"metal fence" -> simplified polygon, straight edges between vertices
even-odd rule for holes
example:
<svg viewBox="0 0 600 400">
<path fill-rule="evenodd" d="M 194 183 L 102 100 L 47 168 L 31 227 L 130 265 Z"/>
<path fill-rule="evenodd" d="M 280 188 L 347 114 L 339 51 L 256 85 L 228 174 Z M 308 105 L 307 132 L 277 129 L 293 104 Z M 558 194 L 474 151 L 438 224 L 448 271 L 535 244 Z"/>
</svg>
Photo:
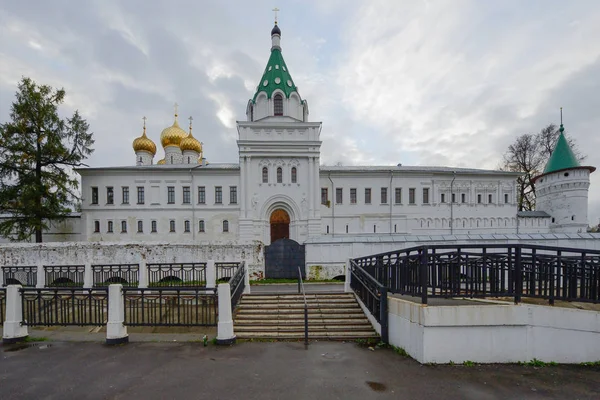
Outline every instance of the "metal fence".
<svg viewBox="0 0 600 400">
<path fill-rule="evenodd" d="M 83 287 L 85 270 L 85 265 L 57 265 L 55 266 L 44 266 L 46 287 Z"/>
<path fill-rule="evenodd" d="M 561 300 L 599 303 L 600 299 L 600 251 L 519 244 L 515 245 L 475 245 L 455 246 L 451 245 L 423 246 L 354 259 L 354 263 L 393 293 L 420 296 L 422 303 L 426 305 L 428 297 L 513 297 L 516 302 L 520 302 L 522 297 L 527 297 L 548 299 L 551 305 L 557 299 Z"/>
<path fill-rule="evenodd" d="M 5 318 L 6 298 L 6 289 L 2 288 L 0 288 L 0 324 L 1 326 L 4 322 Z"/>
<path fill-rule="evenodd" d="M 216 278 L 217 282 L 221 282 L 228 281 L 235 275 L 239 268 L 241 263 L 237 262 L 221 262 L 215 263 L 216 273 Z"/>
<path fill-rule="evenodd" d="M 96 264 L 91 266 L 93 273 L 93 283 L 94 287 L 107 287 L 111 284 L 120 284 L 131 287 L 137 287 L 139 282 L 139 264 Z"/>
<path fill-rule="evenodd" d="M 160 263 L 158 264 L 147 264 L 149 283 L 149 287 L 202 287 L 206 286 L 206 263 Z"/>
<path fill-rule="evenodd" d="M 239 301 L 244 291 L 245 287 L 245 272 L 246 267 L 244 262 L 239 264 L 239 265 L 235 274 L 231 278 L 229 282 L 230 286 L 231 294 L 231 302 L 232 312 L 233 312 Z"/>
<path fill-rule="evenodd" d="M 383 343 L 388 343 L 388 318 L 387 295 L 388 289 L 367 272 L 360 266 L 352 260 L 350 263 L 350 286 L 373 316 L 381 325 L 381 339 Z"/>
<path fill-rule="evenodd" d="M 124 311 L 125 325 L 132 326 L 217 326 L 218 301 L 216 289 L 196 288 L 167 288 L 131 289 L 123 288 L 125 306 Z"/>
<path fill-rule="evenodd" d="M 108 314 L 108 292 L 104 289 L 84 289 L 66 288 L 46 289 L 20 288 L 23 313 L 23 325 L 34 326 L 53 326 L 58 325 L 65 326 L 69 325 L 82 326 L 98 326 L 107 324 Z"/>
<path fill-rule="evenodd" d="M 31 287 L 35 287 L 37 283 L 37 266 L 3 266 L 2 270 L 4 281 L 4 286 L 13 285 L 19 285 Z"/>
</svg>

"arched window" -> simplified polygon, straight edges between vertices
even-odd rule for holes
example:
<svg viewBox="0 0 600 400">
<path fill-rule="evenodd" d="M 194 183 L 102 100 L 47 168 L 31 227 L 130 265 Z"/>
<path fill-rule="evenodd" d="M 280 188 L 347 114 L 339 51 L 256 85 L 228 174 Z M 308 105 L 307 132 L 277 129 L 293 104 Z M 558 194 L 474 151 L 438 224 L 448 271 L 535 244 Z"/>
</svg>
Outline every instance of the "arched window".
<svg viewBox="0 0 600 400">
<path fill-rule="evenodd" d="M 173 164 L 173 155 L 171 155 L 170 158 L 170 163 Z"/>
<path fill-rule="evenodd" d="M 224 233 L 229 232 L 229 225 L 228 220 L 224 220 L 223 223 L 223 231 Z"/>
<path fill-rule="evenodd" d="M 188 155 L 187 159 L 187 163 L 190 164 L 190 158 Z"/>
<path fill-rule="evenodd" d="M 291 172 L 291 182 L 293 183 L 297 183 L 297 171 L 296 167 L 292 167 Z"/>
<path fill-rule="evenodd" d="M 273 99 L 274 101 L 274 115 L 277 116 L 283 116 L 283 98 L 280 94 L 276 94 Z"/>
<path fill-rule="evenodd" d="M 279 167 L 277 169 L 277 183 L 282 183 L 282 169 L 283 168 Z"/>
<path fill-rule="evenodd" d="M 250 121 L 254 121 L 254 109 L 252 104 L 250 107 Z"/>
<path fill-rule="evenodd" d="M 267 167 L 263 167 L 262 170 L 262 182 L 264 183 L 268 183 L 268 169 Z"/>
</svg>

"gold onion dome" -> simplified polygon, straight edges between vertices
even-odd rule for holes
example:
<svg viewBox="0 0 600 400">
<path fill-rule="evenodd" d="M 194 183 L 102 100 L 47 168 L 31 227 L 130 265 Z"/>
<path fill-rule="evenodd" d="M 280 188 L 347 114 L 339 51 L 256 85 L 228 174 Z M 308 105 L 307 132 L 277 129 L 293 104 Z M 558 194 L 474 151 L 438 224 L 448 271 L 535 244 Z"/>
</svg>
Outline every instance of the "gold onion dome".
<svg viewBox="0 0 600 400">
<path fill-rule="evenodd" d="M 133 142 L 133 148 L 136 153 L 139 151 L 145 151 L 152 154 L 154 156 L 156 153 L 156 144 L 150 139 L 146 135 L 145 116 L 144 119 L 144 125 L 143 132 L 142 136 L 136 138 Z"/>
<path fill-rule="evenodd" d="M 175 119 L 173 125 L 163 130 L 160 137 L 161 143 L 163 147 L 172 146 L 179 146 L 182 140 L 188 136 L 188 133 L 186 132 L 179 126 L 177 118 L 177 114 L 175 114 Z"/>
<path fill-rule="evenodd" d="M 190 120 L 189 133 L 180 143 L 180 148 L 182 151 L 189 150 L 194 151 L 198 153 L 202 153 L 202 145 L 197 139 L 193 137 L 192 132 L 192 117 L 190 117 Z"/>
<path fill-rule="evenodd" d="M 165 163 L 166 163 L 164 158 L 160 160 L 156 163 L 159 165 L 165 165 Z"/>
</svg>

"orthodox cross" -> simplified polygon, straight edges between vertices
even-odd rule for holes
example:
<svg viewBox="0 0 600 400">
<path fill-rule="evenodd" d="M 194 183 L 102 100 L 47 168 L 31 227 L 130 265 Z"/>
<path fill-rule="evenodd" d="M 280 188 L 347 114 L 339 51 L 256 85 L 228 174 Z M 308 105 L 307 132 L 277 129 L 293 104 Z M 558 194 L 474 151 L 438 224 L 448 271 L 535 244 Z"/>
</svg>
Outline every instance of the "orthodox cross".
<svg viewBox="0 0 600 400">
<path fill-rule="evenodd" d="M 193 119 L 191 115 L 188 119 L 189 119 L 190 123 L 189 124 L 189 128 L 191 134 L 192 128 L 192 123 Z"/>
<path fill-rule="evenodd" d="M 144 133 L 145 135 L 146 127 L 146 122 L 147 118 L 145 116 L 141 119 L 143 119 L 143 127 Z"/>
<path fill-rule="evenodd" d="M 277 12 L 280 11 L 276 6 L 275 8 L 271 10 L 274 12 L 275 16 L 275 24 L 277 24 Z"/>
<path fill-rule="evenodd" d="M 175 112 L 175 116 L 179 115 L 178 114 L 178 103 L 175 102 L 174 105 Z"/>
</svg>

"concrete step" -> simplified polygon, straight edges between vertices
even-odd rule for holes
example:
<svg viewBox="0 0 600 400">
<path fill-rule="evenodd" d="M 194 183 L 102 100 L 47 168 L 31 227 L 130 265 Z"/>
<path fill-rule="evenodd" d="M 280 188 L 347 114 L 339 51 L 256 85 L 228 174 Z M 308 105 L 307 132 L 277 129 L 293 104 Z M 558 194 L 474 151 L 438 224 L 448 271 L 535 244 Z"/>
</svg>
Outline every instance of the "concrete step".
<svg viewBox="0 0 600 400">
<path fill-rule="evenodd" d="M 361 317 L 353 318 L 309 318 L 309 326 L 316 324 L 335 324 L 337 325 L 346 324 L 350 325 L 355 324 L 364 324 L 362 323 L 371 324 L 365 316 Z M 262 319 L 258 318 L 254 319 L 246 318 L 236 318 L 234 322 L 236 326 L 241 326 L 248 325 L 246 326 L 259 325 L 264 326 L 275 325 L 279 325 L 283 322 L 279 319 L 271 318 L 270 319 L 266 318 Z M 285 319 L 285 325 L 300 325 L 304 326 L 304 318 L 298 318 L 296 319 Z"/>
<path fill-rule="evenodd" d="M 282 304 L 251 304 L 243 303 L 238 305 L 237 310 L 257 309 L 276 309 L 280 310 L 293 309 L 304 309 L 305 305 L 302 303 L 294 303 L 290 304 L 286 303 Z M 306 307 L 308 310 L 321 309 L 360 309 L 360 307 L 355 303 L 332 304 L 328 303 L 315 303 L 311 304 L 307 304 Z"/>
<path fill-rule="evenodd" d="M 259 304 L 257 305 L 270 304 L 304 304 L 304 302 L 301 298 L 300 300 L 296 299 L 253 299 L 249 300 L 244 300 L 244 304 L 252 305 Z M 333 299 L 329 300 L 321 299 L 307 299 L 307 304 L 354 304 L 357 302 L 353 299 L 345 298 L 343 299 Z"/>
<path fill-rule="evenodd" d="M 367 323 L 368 324 L 356 325 L 309 325 L 309 332 L 344 332 L 367 331 L 372 331 L 371 325 Z M 304 324 L 300 325 L 291 326 L 287 325 L 260 325 L 260 331 L 265 332 L 304 332 Z M 257 330 L 257 327 L 253 326 L 238 326 L 235 331 L 238 332 L 252 332 Z"/>
<path fill-rule="evenodd" d="M 333 332 L 329 333 L 325 332 L 315 332 L 311 333 L 309 330 L 308 338 L 314 340 L 352 340 L 360 338 L 365 338 L 363 339 L 371 338 L 375 339 L 379 337 L 372 329 L 371 331 L 351 332 Z M 256 331 L 254 332 L 241 332 L 235 336 L 239 339 L 264 339 L 285 340 L 289 339 L 298 340 L 304 338 L 304 332 L 268 332 Z"/>
</svg>

